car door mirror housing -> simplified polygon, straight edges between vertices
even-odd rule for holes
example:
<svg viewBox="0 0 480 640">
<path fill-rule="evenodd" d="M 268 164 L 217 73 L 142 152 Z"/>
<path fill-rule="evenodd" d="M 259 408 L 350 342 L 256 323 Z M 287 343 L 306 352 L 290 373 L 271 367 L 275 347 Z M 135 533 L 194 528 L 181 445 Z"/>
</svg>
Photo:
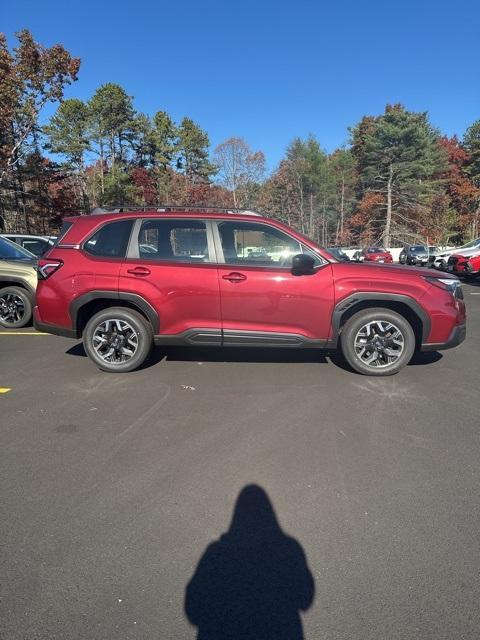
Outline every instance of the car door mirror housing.
<svg viewBox="0 0 480 640">
<path fill-rule="evenodd" d="M 315 261 L 313 257 L 307 254 L 296 254 L 298 255 L 293 256 L 292 261 L 292 267 L 291 271 L 293 275 L 297 276 L 304 275 L 311 275 L 315 273 Z"/>
</svg>

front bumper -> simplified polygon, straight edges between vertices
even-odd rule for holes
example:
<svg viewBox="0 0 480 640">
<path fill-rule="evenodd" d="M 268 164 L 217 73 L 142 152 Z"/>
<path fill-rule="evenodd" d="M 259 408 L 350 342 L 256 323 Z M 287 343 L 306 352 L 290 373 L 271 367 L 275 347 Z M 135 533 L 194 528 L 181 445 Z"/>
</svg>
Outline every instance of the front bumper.
<svg viewBox="0 0 480 640">
<path fill-rule="evenodd" d="M 463 342 L 466 338 L 466 324 L 462 324 L 454 327 L 447 341 L 443 343 L 426 343 L 421 345 L 421 351 L 438 351 L 445 350 L 456 347 Z"/>
<path fill-rule="evenodd" d="M 463 276 L 474 276 L 479 274 L 480 272 L 474 268 L 470 262 L 461 262 L 463 263 L 458 263 L 454 265 L 447 265 L 446 271 L 460 277 Z"/>
</svg>

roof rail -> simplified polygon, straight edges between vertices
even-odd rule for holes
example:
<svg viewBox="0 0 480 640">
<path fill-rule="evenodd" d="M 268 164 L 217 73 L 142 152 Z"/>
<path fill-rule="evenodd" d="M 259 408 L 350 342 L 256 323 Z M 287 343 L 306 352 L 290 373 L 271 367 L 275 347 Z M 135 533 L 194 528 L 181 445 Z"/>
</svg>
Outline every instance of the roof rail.
<svg viewBox="0 0 480 640">
<path fill-rule="evenodd" d="M 212 206 L 197 206 L 193 205 L 189 206 L 167 205 L 127 206 L 129 205 L 118 205 L 114 206 L 96 207 L 91 212 L 92 216 L 105 213 L 113 213 L 132 212 L 136 211 L 143 212 L 176 213 L 186 213 L 190 212 L 209 213 L 241 214 L 262 217 L 263 214 L 251 209 L 239 208 L 232 208 Z"/>
</svg>

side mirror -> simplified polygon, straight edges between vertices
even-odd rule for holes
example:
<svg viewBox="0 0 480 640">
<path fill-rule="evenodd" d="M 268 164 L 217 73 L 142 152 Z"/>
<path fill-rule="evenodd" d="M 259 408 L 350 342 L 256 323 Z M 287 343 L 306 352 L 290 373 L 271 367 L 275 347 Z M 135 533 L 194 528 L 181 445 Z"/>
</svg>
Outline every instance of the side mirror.
<svg viewBox="0 0 480 640">
<path fill-rule="evenodd" d="M 314 258 L 307 254 L 296 254 L 292 259 L 292 264 L 291 273 L 296 276 L 307 275 L 311 275 L 315 273 L 315 262 Z"/>
</svg>

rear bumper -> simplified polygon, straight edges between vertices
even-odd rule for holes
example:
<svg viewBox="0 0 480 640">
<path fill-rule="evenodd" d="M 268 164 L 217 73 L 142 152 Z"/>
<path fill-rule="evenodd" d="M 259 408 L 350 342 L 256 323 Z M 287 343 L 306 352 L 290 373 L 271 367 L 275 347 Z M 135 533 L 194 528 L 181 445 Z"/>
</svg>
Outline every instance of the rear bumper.
<svg viewBox="0 0 480 640">
<path fill-rule="evenodd" d="M 421 345 L 421 351 L 436 351 L 445 350 L 456 347 L 464 341 L 466 337 L 466 324 L 462 324 L 454 327 L 451 333 L 447 342 L 441 343 L 426 343 Z"/>
<path fill-rule="evenodd" d="M 40 315 L 38 307 L 34 307 L 33 318 L 33 323 L 34 327 L 37 331 L 44 332 L 56 335 L 75 339 L 79 338 L 78 332 L 74 329 L 68 328 L 61 326 L 53 325 L 43 322 Z"/>
</svg>

